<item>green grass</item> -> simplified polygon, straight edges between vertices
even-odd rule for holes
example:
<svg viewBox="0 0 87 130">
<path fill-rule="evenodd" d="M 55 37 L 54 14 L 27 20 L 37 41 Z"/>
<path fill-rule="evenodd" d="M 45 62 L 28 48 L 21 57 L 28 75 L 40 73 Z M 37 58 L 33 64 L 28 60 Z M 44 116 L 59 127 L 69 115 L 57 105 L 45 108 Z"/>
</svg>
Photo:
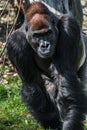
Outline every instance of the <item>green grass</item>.
<svg viewBox="0 0 87 130">
<path fill-rule="evenodd" d="M 22 101 L 20 93 L 21 91 L 21 82 L 19 78 L 17 77 L 19 76 L 13 77 L 15 76 L 10 76 L 12 77 L 7 78 L 8 84 L 6 85 L 0 84 L 0 130 L 43 130 L 39 123 L 37 123 L 37 122 L 31 115 Z"/>
<path fill-rule="evenodd" d="M 43 129 L 40 125 L 31 115 L 22 101 L 20 93 L 21 91 L 21 82 L 18 76 L 7 76 L 6 79 L 8 83 L 6 85 L 0 84 L 0 130 L 43 130 Z M 9 72 L 8 68 L 6 66 L 5 70 L 5 74 Z M 85 130 L 87 130 L 87 123 L 85 123 Z"/>
<path fill-rule="evenodd" d="M 87 130 L 87 121 L 85 122 L 85 126 L 84 130 Z"/>
</svg>

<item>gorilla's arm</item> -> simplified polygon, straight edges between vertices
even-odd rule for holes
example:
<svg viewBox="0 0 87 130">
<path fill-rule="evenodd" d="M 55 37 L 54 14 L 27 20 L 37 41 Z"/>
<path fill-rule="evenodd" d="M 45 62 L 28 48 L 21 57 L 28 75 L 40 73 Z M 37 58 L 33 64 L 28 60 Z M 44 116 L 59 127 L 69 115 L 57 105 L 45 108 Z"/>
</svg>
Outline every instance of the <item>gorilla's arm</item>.
<svg viewBox="0 0 87 130">
<path fill-rule="evenodd" d="M 54 74 L 54 82 L 56 85 L 58 89 L 58 94 L 56 94 L 57 96 L 56 95 L 57 106 L 61 114 L 61 117 L 64 117 L 63 128 L 62 130 L 75 130 L 80 129 L 78 130 L 83 130 L 83 126 L 82 122 L 84 119 L 84 113 L 86 113 L 86 106 L 85 97 L 83 89 L 84 87 L 81 83 L 77 75 L 77 69 L 78 55 L 80 34 L 80 30 L 78 25 L 76 21 L 72 18 L 66 17 L 62 17 L 58 26 L 59 32 L 59 37 L 57 45 L 57 50 L 54 57 L 53 61 L 55 65 L 56 68 L 53 74 Z M 56 82 L 55 80 L 56 78 Z M 62 26 L 59 26 L 60 25 Z"/>
<path fill-rule="evenodd" d="M 28 107 L 31 111 L 34 116 L 40 121 L 45 128 L 50 128 L 48 127 L 56 128 L 60 127 L 60 122 L 59 113 L 53 102 L 51 100 L 49 96 L 46 92 L 44 85 L 44 81 L 42 79 L 39 71 L 35 65 L 34 60 L 34 56 L 33 58 L 34 53 L 26 39 L 25 35 L 21 31 L 17 30 L 19 31 L 15 31 L 8 39 L 7 44 L 7 50 L 9 58 L 12 63 L 17 70 L 23 82 L 22 92 L 22 96 L 24 101 Z"/>
<path fill-rule="evenodd" d="M 69 16 L 62 16 L 59 21 L 58 24 L 58 28 L 59 32 L 58 41 L 56 49 L 56 51 L 55 55 L 54 60 L 56 60 L 56 65 L 59 66 L 60 66 L 60 71 L 69 71 L 76 72 L 78 67 L 79 54 L 79 50 L 80 42 L 79 44 L 80 38 L 80 30 L 79 26 L 74 18 Z"/>
<path fill-rule="evenodd" d="M 83 130 L 83 121 L 85 118 L 84 119 L 84 114 L 82 114 L 86 112 L 85 102 L 86 103 L 84 94 L 83 90 L 83 86 L 76 76 L 77 75 L 71 74 L 67 72 L 64 76 L 63 74 L 64 77 L 62 77 L 61 82 L 62 85 L 61 85 L 59 89 L 61 89 L 61 91 L 60 91 L 58 96 L 59 102 L 59 108 L 61 109 L 59 109 L 62 116 L 64 120 L 63 125 L 63 130 L 75 130 L 80 129 L 78 130 Z"/>
<path fill-rule="evenodd" d="M 84 116 L 86 112 L 87 108 L 86 107 L 87 105 L 86 100 L 83 89 L 83 85 L 82 84 L 78 78 L 75 73 L 68 72 L 68 71 L 63 74 L 62 73 L 58 73 L 58 72 L 54 65 L 52 65 L 51 68 L 52 75 L 54 80 L 54 82 L 56 86 L 56 94 L 54 98 L 55 98 L 56 104 L 60 114 L 61 119 L 62 117 L 63 122 L 62 126 L 62 130 L 77 130 L 77 129 L 81 130 L 85 129 L 83 127 L 83 121 L 85 118 L 85 116 Z"/>
<path fill-rule="evenodd" d="M 36 70 L 36 68 L 34 64 L 34 60 L 32 60 L 33 58 L 33 52 L 31 48 L 26 39 L 26 37 L 24 33 L 18 30 L 13 33 L 11 35 L 8 39 L 7 44 L 7 50 L 8 56 L 10 60 L 14 66 L 17 70 L 19 74 L 23 81 L 27 82 L 32 80 L 33 77 L 33 80 L 35 76 L 35 72 L 37 75 Z M 32 65 L 32 67 L 29 66 Z"/>
</svg>

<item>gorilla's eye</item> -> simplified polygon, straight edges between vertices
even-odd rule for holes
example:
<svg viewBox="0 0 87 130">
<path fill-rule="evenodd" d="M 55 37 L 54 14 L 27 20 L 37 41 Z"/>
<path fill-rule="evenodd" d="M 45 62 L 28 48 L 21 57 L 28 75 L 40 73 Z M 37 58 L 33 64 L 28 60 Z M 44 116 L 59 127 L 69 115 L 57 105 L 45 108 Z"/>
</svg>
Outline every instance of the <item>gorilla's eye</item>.
<svg viewBox="0 0 87 130">
<path fill-rule="evenodd" d="M 27 33 L 28 29 L 28 26 L 25 26 L 25 30 Z"/>
<path fill-rule="evenodd" d="M 56 20 L 52 19 L 52 24 L 55 25 L 55 21 Z"/>
<path fill-rule="evenodd" d="M 40 33 L 35 33 L 34 32 L 33 37 L 39 38 L 37 37 L 40 37 Z"/>
<path fill-rule="evenodd" d="M 43 32 L 35 33 L 34 32 L 33 37 L 37 37 L 36 38 L 43 36 L 48 36 L 52 34 L 52 30 L 50 28 L 47 32 Z"/>
<path fill-rule="evenodd" d="M 52 34 L 54 32 L 50 29 L 45 33 L 48 35 Z"/>
</svg>

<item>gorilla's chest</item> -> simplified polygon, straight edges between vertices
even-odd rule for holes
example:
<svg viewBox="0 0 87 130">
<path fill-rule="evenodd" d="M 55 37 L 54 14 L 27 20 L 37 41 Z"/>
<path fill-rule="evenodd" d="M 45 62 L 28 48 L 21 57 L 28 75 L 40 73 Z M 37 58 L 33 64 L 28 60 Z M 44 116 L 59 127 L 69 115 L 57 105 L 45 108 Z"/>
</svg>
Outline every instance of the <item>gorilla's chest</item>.
<svg viewBox="0 0 87 130">
<path fill-rule="evenodd" d="M 47 77 L 46 75 L 42 75 L 42 79 L 44 80 L 44 85 L 46 89 L 46 91 L 49 95 L 52 100 L 54 100 L 55 93 L 56 89 L 56 87 L 52 80 Z"/>
</svg>

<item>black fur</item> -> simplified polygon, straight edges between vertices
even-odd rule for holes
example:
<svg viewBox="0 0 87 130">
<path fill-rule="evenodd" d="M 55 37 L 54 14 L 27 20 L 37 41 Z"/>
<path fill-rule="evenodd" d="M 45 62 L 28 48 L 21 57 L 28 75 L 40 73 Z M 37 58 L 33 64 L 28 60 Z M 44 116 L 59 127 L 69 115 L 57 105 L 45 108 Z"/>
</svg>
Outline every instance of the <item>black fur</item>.
<svg viewBox="0 0 87 130">
<path fill-rule="evenodd" d="M 83 123 L 85 111 L 85 97 L 83 89 L 83 86 L 77 74 L 77 66 L 78 54 L 80 35 L 80 30 L 78 25 L 76 21 L 72 18 L 67 16 L 64 16 L 59 19 L 59 18 L 56 19 L 58 23 L 56 28 L 60 31 L 59 32 L 56 37 L 58 37 L 57 42 L 55 42 L 56 46 L 55 51 L 51 57 L 47 58 L 41 58 L 33 49 L 30 45 L 29 40 L 27 41 L 26 37 L 26 33 L 21 31 L 21 29 L 20 29 L 16 31 L 8 38 L 7 45 L 7 50 L 9 58 L 14 66 L 17 70 L 21 78 L 23 83 L 22 92 L 22 96 L 24 101 L 34 117 L 42 124 L 45 129 L 50 128 L 54 130 L 83 130 Z M 46 83 L 47 81 L 52 83 L 53 87 L 51 86 L 48 88 Z M 53 90 L 50 91 L 49 88 Z M 23 27 L 24 29 L 24 24 Z"/>
</svg>

